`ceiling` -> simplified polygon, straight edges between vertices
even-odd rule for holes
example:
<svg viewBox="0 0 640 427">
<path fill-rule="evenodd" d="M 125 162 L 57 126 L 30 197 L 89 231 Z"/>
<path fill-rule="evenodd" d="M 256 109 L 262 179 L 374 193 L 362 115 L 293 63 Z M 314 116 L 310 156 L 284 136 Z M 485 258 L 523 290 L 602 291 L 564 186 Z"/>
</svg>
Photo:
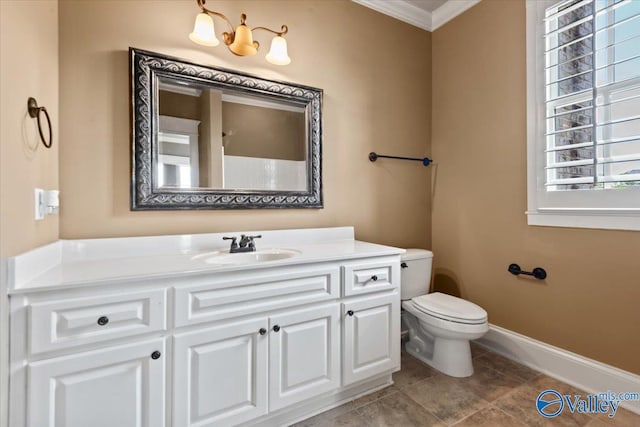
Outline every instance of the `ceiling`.
<svg viewBox="0 0 640 427">
<path fill-rule="evenodd" d="M 448 0 L 405 0 L 406 3 L 409 3 L 431 13 L 438 8 L 444 4 Z"/>
<path fill-rule="evenodd" d="M 429 31 L 433 31 L 479 2 L 481 0 L 351 0 L 357 3 L 410 24 Z"/>
</svg>

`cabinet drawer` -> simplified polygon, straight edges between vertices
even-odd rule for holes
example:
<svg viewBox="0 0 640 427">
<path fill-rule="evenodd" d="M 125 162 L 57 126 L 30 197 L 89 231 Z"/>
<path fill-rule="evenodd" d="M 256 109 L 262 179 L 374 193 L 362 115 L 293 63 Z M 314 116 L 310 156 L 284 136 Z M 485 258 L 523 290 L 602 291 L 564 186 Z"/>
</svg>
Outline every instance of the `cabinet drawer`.
<svg viewBox="0 0 640 427">
<path fill-rule="evenodd" d="M 343 264 L 344 289 L 344 296 L 358 295 L 373 292 L 393 289 L 399 287 L 400 277 L 400 267 L 399 258 L 386 258 L 375 260 L 369 260 Z"/>
<path fill-rule="evenodd" d="M 293 269 L 289 272 L 265 273 L 245 278 L 239 275 L 228 278 L 211 278 L 205 283 L 193 286 L 175 288 L 175 327 L 225 319 L 276 309 L 292 307 L 298 305 L 335 299 L 339 298 L 340 278 L 339 269 L 336 265 L 328 267 L 302 268 Z"/>
<path fill-rule="evenodd" d="M 156 290 L 115 295 L 111 295 L 33 303 L 29 306 L 30 326 L 29 340 L 31 353 L 35 354 L 58 349 L 83 345 L 165 329 L 165 319 L 166 291 L 161 289 Z"/>
</svg>

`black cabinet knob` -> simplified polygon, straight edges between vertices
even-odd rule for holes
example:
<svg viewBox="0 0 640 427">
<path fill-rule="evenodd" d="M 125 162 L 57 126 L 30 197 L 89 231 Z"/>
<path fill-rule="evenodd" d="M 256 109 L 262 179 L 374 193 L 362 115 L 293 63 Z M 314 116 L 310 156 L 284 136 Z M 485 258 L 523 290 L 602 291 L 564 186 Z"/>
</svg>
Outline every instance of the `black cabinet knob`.
<svg viewBox="0 0 640 427">
<path fill-rule="evenodd" d="M 278 332 L 280 329 L 281 328 L 277 325 L 274 325 L 272 329 L 273 329 L 274 332 Z"/>
<path fill-rule="evenodd" d="M 101 316 L 97 321 L 97 324 L 101 326 L 103 326 L 109 323 L 109 318 L 105 316 Z"/>
<path fill-rule="evenodd" d="M 151 354 L 151 358 L 154 360 L 156 360 L 160 358 L 161 356 L 161 352 L 159 351 L 155 351 Z"/>
<path fill-rule="evenodd" d="M 348 316 L 352 316 L 354 315 L 354 311 L 350 310 L 348 310 L 347 313 Z"/>
<path fill-rule="evenodd" d="M 378 280 L 378 276 L 377 275 L 373 275 L 372 277 L 371 275 L 371 280 L 376 281 Z"/>
<path fill-rule="evenodd" d="M 267 332 L 268 331 L 264 328 L 260 328 L 259 330 L 259 334 L 261 335 L 265 335 Z"/>
</svg>

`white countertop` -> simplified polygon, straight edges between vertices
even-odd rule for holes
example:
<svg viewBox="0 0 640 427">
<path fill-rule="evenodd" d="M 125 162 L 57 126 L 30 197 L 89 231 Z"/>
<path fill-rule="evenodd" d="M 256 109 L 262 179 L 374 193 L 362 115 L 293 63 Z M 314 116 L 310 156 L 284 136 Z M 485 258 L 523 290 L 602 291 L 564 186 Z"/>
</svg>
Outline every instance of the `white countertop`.
<svg viewBox="0 0 640 427">
<path fill-rule="evenodd" d="M 162 278 L 172 278 L 205 273 L 241 271 L 283 266 L 402 254 L 404 249 L 353 240 L 353 227 L 334 228 L 240 232 L 193 235 L 80 240 L 66 240 L 42 247 L 8 260 L 9 272 L 9 294 L 111 284 L 127 280 Z M 194 257 L 201 254 L 219 251 L 228 253 L 229 245 L 222 241 L 222 236 L 237 236 L 241 234 L 262 234 L 263 239 L 256 239 L 256 245 L 259 251 L 275 248 L 293 250 L 301 253 L 289 258 L 250 264 L 234 265 L 209 264 L 203 261 L 203 257 Z"/>
</svg>

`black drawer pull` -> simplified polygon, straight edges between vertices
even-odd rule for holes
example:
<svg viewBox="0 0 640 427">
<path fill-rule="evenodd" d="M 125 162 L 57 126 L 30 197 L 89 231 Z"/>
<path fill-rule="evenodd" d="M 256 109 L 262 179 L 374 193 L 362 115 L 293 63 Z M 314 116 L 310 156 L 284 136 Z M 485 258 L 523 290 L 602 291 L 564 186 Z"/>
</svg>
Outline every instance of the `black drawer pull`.
<svg viewBox="0 0 640 427">
<path fill-rule="evenodd" d="M 273 326 L 273 331 L 277 333 L 280 329 L 280 326 L 276 325 Z"/>
<path fill-rule="evenodd" d="M 372 277 L 371 275 L 371 279 L 372 281 L 376 281 L 378 280 L 378 276 L 377 275 L 373 275 Z"/>
<path fill-rule="evenodd" d="M 347 313 L 348 316 L 352 316 L 354 315 L 354 311 L 350 310 L 348 310 Z"/>
<path fill-rule="evenodd" d="M 154 360 L 156 360 L 160 358 L 161 356 L 161 352 L 159 351 L 155 351 L 151 354 L 151 358 Z"/>
<path fill-rule="evenodd" d="M 259 330 L 259 334 L 261 335 L 265 335 L 267 332 L 268 331 L 264 328 L 260 328 Z"/>
<path fill-rule="evenodd" d="M 109 318 L 105 316 L 101 316 L 97 321 L 97 324 L 101 326 L 107 325 L 109 322 Z"/>
</svg>

